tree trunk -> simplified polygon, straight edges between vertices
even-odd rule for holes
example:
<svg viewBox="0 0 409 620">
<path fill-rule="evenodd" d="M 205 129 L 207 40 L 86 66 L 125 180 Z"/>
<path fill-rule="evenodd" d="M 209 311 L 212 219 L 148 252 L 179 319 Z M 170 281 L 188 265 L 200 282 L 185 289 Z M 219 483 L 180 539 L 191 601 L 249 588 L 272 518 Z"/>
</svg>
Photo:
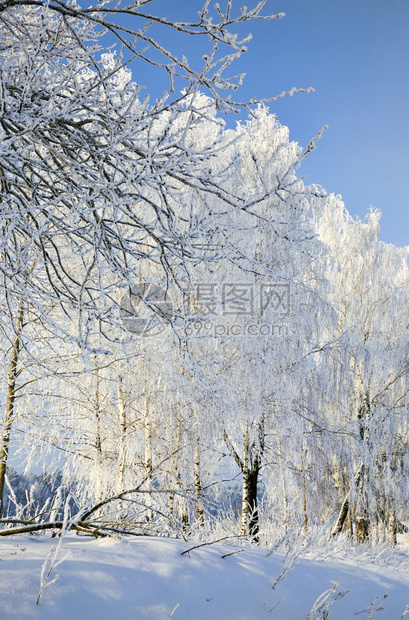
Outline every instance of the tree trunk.
<svg viewBox="0 0 409 620">
<path fill-rule="evenodd" d="M 258 542 L 259 522 L 257 494 L 258 488 L 258 479 L 260 467 L 260 459 L 257 454 L 252 464 L 249 452 L 249 438 L 248 427 L 246 423 L 243 438 L 244 445 L 243 456 L 241 463 L 242 475 L 243 479 L 242 486 L 242 506 L 240 536 L 252 536 L 254 541 Z"/>
<path fill-rule="evenodd" d="M 240 536 L 252 535 L 254 540 L 258 543 L 259 523 L 259 519 L 257 495 L 258 487 L 258 478 L 261 467 L 261 463 L 264 447 L 264 420 L 261 420 L 259 426 L 259 448 L 252 460 L 250 451 L 248 423 L 245 424 L 243 436 L 243 457 L 241 460 L 238 454 L 229 438 L 225 429 L 223 429 L 223 435 L 226 446 L 242 472 L 242 498 L 241 511 Z M 255 452 L 253 443 L 253 454 Z"/>
<path fill-rule="evenodd" d="M 369 521 L 368 516 L 367 501 L 365 493 L 365 482 L 367 478 L 363 464 L 355 477 L 354 483 L 357 490 L 357 500 L 354 506 L 350 504 L 350 492 L 348 492 L 343 501 L 340 509 L 338 519 L 331 532 L 331 537 L 335 537 L 341 533 L 344 527 L 348 514 L 351 522 L 351 528 L 354 521 L 355 525 L 355 535 L 358 543 L 364 542 L 369 536 Z"/>
<path fill-rule="evenodd" d="M 241 462 L 242 476 L 242 496 L 241 519 L 240 536 L 246 536 L 248 533 L 249 499 L 249 473 L 248 462 L 249 458 L 248 451 L 248 427 L 246 422 L 243 437 L 243 458 Z"/>
<path fill-rule="evenodd" d="M 367 540 L 369 536 L 369 525 L 367 517 L 366 512 L 360 512 L 360 514 L 355 517 L 356 529 L 356 533 L 357 543 L 361 543 Z"/>
<path fill-rule="evenodd" d="M 358 479 L 356 482 L 357 488 L 357 497 L 355 521 L 356 527 L 356 538 L 358 543 L 361 543 L 367 540 L 369 536 L 368 504 L 366 494 L 366 487 L 368 476 L 365 466 L 361 466 L 361 468 Z"/>
<path fill-rule="evenodd" d="M 103 464 L 102 443 L 101 435 L 100 404 L 100 384 L 99 369 L 95 360 L 95 385 L 94 400 L 95 432 L 95 441 L 94 445 L 96 453 L 95 458 L 97 466 L 97 469 L 96 484 L 97 482 L 96 495 L 100 502 L 103 496 L 102 485 L 102 468 Z"/>
<path fill-rule="evenodd" d="M 277 444 L 277 450 L 279 462 L 280 470 L 280 474 L 282 490 L 283 498 L 283 510 L 282 523 L 285 534 L 287 530 L 288 506 L 287 490 L 285 484 L 284 465 L 281 443 L 277 432 L 276 440 Z"/>
<path fill-rule="evenodd" d="M 200 448 L 199 437 L 197 436 L 195 445 L 194 460 L 194 481 L 197 503 L 196 508 L 196 512 L 197 520 L 199 524 L 203 524 L 204 520 L 204 514 L 201 502 L 202 496 L 201 472 L 200 469 Z"/>
<path fill-rule="evenodd" d="M 12 349 L 11 359 L 9 368 L 6 405 L 5 418 L 1 442 L 0 455 L 0 519 L 3 515 L 4 509 L 3 500 L 7 462 L 8 458 L 12 424 L 14 419 L 15 409 L 16 389 L 16 385 L 18 374 L 17 368 L 19 360 L 19 356 L 21 347 L 21 334 L 23 326 L 24 310 L 20 304 L 16 327 L 16 333 Z"/>
<path fill-rule="evenodd" d="M 349 499 L 350 493 L 348 493 L 344 499 L 340 509 L 337 521 L 333 528 L 331 532 L 331 537 L 335 537 L 341 533 L 345 523 L 349 510 Z"/>
<path fill-rule="evenodd" d="M 148 476 L 148 488 L 152 487 L 151 486 L 152 470 L 153 470 L 152 463 L 152 433 L 150 411 L 150 407 L 148 394 L 146 394 L 145 399 L 144 431 L 145 435 L 145 447 L 144 466 L 146 473 Z"/>
<path fill-rule="evenodd" d="M 356 514 L 355 520 L 356 528 L 356 537 L 358 543 L 364 542 L 369 536 L 369 516 L 367 494 L 366 496 L 369 477 L 368 469 L 361 464 L 360 475 L 357 484 L 357 491 Z M 369 440 L 368 421 L 371 415 L 369 389 L 363 391 L 363 385 L 361 403 L 358 412 L 358 424 L 361 441 L 367 444 Z"/>
<path fill-rule="evenodd" d="M 174 480 L 176 488 L 181 494 L 183 492 L 179 460 L 180 460 L 180 453 L 182 445 L 182 413 L 181 406 L 177 404 L 176 431 L 176 450 L 174 458 L 173 466 L 172 479 Z M 180 519 L 183 529 L 187 529 L 189 525 L 189 516 L 186 501 L 180 494 L 178 497 L 178 510 Z M 182 377 L 185 373 L 184 362 L 182 361 L 180 368 L 180 373 Z M 169 502 L 173 509 L 174 497 L 173 495 L 169 497 Z M 185 360 L 185 348 L 182 346 L 182 360 Z"/>
<path fill-rule="evenodd" d="M 388 528 L 388 542 L 393 545 L 397 545 L 397 531 L 398 521 L 396 515 L 396 511 L 394 506 L 392 506 L 389 511 Z"/>
<path fill-rule="evenodd" d="M 258 490 L 259 462 L 256 458 L 256 462 L 249 473 L 248 480 L 248 505 L 249 517 L 248 532 L 253 538 L 254 542 L 259 542 L 259 520 L 258 505 L 257 494 Z"/>
<path fill-rule="evenodd" d="M 118 375 L 117 392 L 118 400 L 120 431 L 120 439 L 119 462 L 119 485 L 121 489 L 124 487 L 125 481 L 126 459 L 126 412 L 123 395 L 122 382 L 122 376 Z"/>
<path fill-rule="evenodd" d="M 177 491 L 182 492 L 182 482 L 179 463 L 180 452 L 182 444 L 182 418 L 180 408 L 178 410 L 176 424 L 176 448 L 173 460 L 171 479 L 171 489 L 174 483 Z M 180 520 L 184 529 L 189 526 L 189 518 L 184 497 L 178 496 L 178 504 Z M 175 495 L 171 493 L 168 499 L 168 509 L 171 515 L 174 511 Z"/>
<path fill-rule="evenodd" d="M 301 464 L 302 482 L 302 486 L 303 508 L 303 518 L 304 530 L 307 535 L 308 532 L 308 519 L 307 512 L 306 489 L 306 481 L 304 463 L 303 452 L 303 448 L 301 448 Z"/>
<path fill-rule="evenodd" d="M 168 497 L 168 504 L 167 508 L 170 515 L 173 515 L 174 511 L 174 502 L 175 494 L 171 492 Z M 172 470 L 170 478 L 170 486 L 171 490 L 173 488 L 174 480 L 174 474 L 173 476 L 174 471 L 174 467 L 172 467 Z"/>
<path fill-rule="evenodd" d="M 145 443 L 144 466 L 147 478 L 146 485 L 148 490 L 152 491 L 152 473 L 153 469 L 152 462 L 152 451 L 151 447 L 152 441 L 152 433 L 150 411 L 150 406 L 148 392 L 146 389 L 145 402 L 144 427 Z M 152 512 L 151 508 L 152 504 L 152 498 L 149 494 L 146 501 L 147 507 L 146 521 L 150 521 L 152 518 Z"/>
</svg>

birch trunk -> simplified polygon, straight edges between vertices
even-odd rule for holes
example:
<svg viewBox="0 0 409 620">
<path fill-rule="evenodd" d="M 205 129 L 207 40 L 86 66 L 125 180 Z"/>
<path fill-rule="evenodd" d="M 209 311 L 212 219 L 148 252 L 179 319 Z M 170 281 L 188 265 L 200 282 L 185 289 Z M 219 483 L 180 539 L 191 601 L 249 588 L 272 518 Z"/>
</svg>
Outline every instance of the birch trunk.
<svg viewBox="0 0 409 620">
<path fill-rule="evenodd" d="M 282 524 L 286 534 L 287 529 L 288 511 L 288 503 L 287 492 L 285 483 L 284 466 L 281 443 L 277 432 L 276 438 L 278 458 L 279 460 L 280 473 L 282 490 L 283 498 L 283 513 Z"/>
<path fill-rule="evenodd" d="M 118 376 L 117 391 L 119 415 L 120 429 L 120 439 L 119 462 L 119 485 L 121 489 L 124 487 L 125 481 L 126 459 L 126 412 L 123 394 L 122 376 Z"/>
<path fill-rule="evenodd" d="M 176 490 L 182 493 L 182 482 L 179 463 L 181 446 L 182 446 L 182 418 L 180 409 L 178 409 L 176 425 L 176 448 L 172 466 L 171 481 L 171 489 L 174 483 Z M 184 529 L 188 527 L 189 523 L 189 518 L 184 498 L 179 495 L 178 499 L 179 517 Z M 171 515 L 174 513 L 175 494 L 170 493 L 168 500 L 168 509 Z"/>
<path fill-rule="evenodd" d="M 304 530 L 307 535 L 308 531 L 308 524 L 307 507 L 306 494 L 307 496 L 306 489 L 306 482 L 304 462 L 303 453 L 303 449 L 301 449 L 301 461 L 302 483 L 302 488 L 303 510 L 303 520 Z"/>
<path fill-rule="evenodd" d="M 144 427 L 145 441 L 144 468 L 147 476 L 146 487 L 150 492 L 152 488 L 152 473 L 153 469 L 152 462 L 152 432 L 150 410 L 150 406 L 148 392 L 146 392 L 145 399 Z M 148 510 L 146 516 L 147 521 L 151 521 L 152 517 L 152 499 L 151 495 L 148 495 L 146 501 L 147 508 Z"/>
<path fill-rule="evenodd" d="M 258 479 L 260 467 L 259 466 L 259 460 L 256 458 L 256 462 L 251 469 L 249 473 L 248 486 L 248 499 L 249 521 L 248 533 L 252 536 L 255 542 L 259 542 L 259 524 L 258 501 L 257 497 L 258 485 Z"/>
<path fill-rule="evenodd" d="M 348 493 L 344 499 L 341 506 L 336 524 L 334 526 L 331 532 L 331 537 L 334 537 L 338 535 L 342 532 L 349 510 L 349 499 L 350 493 Z"/>
<path fill-rule="evenodd" d="M 151 486 L 152 470 L 153 470 L 152 463 L 152 432 L 150 411 L 150 407 L 149 398 L 146 394 L 145 405 L 144 425 L 145 441 L 145 447 L 144 466 L 146 473 L 148 476 L 148 487 L 150 490 Z"/>
<path fill-rule="evenodd" d="M 197 437 L 195 445 L 194 460 L 194 482 L 197 502 L 196 509 L 197 520 L 199 524 L 203 524 L 204 520 L 204 514 L 201 501 L 202 499 L 202 486 L 201 481 L 200 458 L 200 448 L 199 437 Z"/>
<path fill-rule="evenodd" d="M 396 510 L 393 502 L 393 506 L 389 506 L 388 525 L 388 542 L 392 545 L 397 545 L 397 540 L 398 520 L 396 514 Z"/>
<path fill-rule="evenodd" d="M 368 539 L 369 535 L 368 503 L 366 495 L 366 487 L 368 483 L 368 473 L 365 467 L 362 467 L 357 486 L 357 503 L 355 508 L 356 512 L 355 521 L 356 529 L 355 527 L 357 543 L 361 543 Z"/>
<path fill-rule="evenodd" d="M 259 525 L 258 506 L 257 496 L 258 486 L 258 479 L 260 467 L 260 459 L 258 454 L 251 463 L 251 456 L 249 452 L 249 435 L 248 426 L 246 422 L 243 437 L 243 459 L 241 460 L 242 478 L 242 497 L 241 520 L 240 535 L 244 536 L 248 535 L 253 536 L 255 541 L 258 542 Z"/>
<path fill-rule="evenodd" d="M 95 384 L 94 399 L 93 406 L 94 404 L 95 427 L 95 441 L 94 445 L 96 453 L 95 458 L 97 466 L 97 474 L 96 478 L 97 482 L 96 495 L 101 502 L 103 494 L 102 489 L 102 471 L 103 457 L 102 450 L 101 427 L 100 397 L 100 383 L 99 370 L 95 362 Z"/>
<path fill-rule="evenodd" d="M 331 532 L 331 537 L 334 537 L 338 535 L 342 532 L 348 516 L 349 514 L 351 530 L 352 535 L 353 531 L 352 525 L 355 520 L 356 523 L 355 512 L 354 507 L 350 503 L 350 496 L 352 492 L 348 491 L 345 496 L 340 509 L 337 521 L 333 528 Z M 357 488 L 360 485 L 361 477 L 361 468 L 355 475 L 354 483 Z"/>
<path fill-rule="evenodd" d="M 18 374 L 19 374 L 17 369 L 18 365 L 21 347 L 21 333 L 23 328 L 24 310 L 20 304 L 16 327 L 16 333 L 12 349 L 8 378 L 7 391 L 6 407 L 4 424 L 1 442 L 0 455 L 0 519 L 3 515 L 3 499 L 7 464 L 12 425 L 14 420 L 15 413 L 16 386 Z"/>
<path fill-rule="evenodd" d="M 248 456 L 248 426 L 246 422 L 243 437 L 243 457 L 241 462 L 242 476 L 242 495 L 241 518 L 240 536 L 246 536 L 248 532 L 249 494 L 249 479 Z"/>
</svg>

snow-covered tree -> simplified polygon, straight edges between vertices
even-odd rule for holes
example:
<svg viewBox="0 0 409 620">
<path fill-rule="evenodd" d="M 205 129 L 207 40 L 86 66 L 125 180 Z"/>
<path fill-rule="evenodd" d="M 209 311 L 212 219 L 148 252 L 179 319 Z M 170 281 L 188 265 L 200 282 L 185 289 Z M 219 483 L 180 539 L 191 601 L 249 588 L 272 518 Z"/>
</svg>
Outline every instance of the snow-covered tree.
<svg viewBox="0 0 409 620">
<path fill-rule="evenodd" d="M 95 322 L 102 332 L 116 320 L 124 292 L 145 276 L 146 265 L 154 265 L 154 283 L 167 287 L 192 269 L 197 262 L 207 260 L 206 248 L 211 230 L 226 230 L 223 220 L 226 210 L 250 209 L 252 197 L 244 199 L 226 186 L 227 170 L 215 173 L 211 162 L 222 147 L 220 140 L 221 121 L 216 117 L 216 109 L 234 107 L 223 90 L 235 89 L 240 80 L 223 76 L 228 66 L 246 48 L 231 31 L 235 24 L 259 18 L 265 1 L 233 18 L 231 1 L 224 12 L 206 2 L 197 21 L 171 21 L 143 13 L 150 2 L 138 2 L 132 6 L 104 3 L 86 9 L 72 2 L 18 2 L 3 3 L 0 12 L 2 118 L 1 123 L 1 178 L 2 274 L 12 282 L 17 296 L 30 298 L 30 304 L 46 316 L 44 307 L 52 301 L 60 305 L 70 321 L 58 325 L 62 332 L 85 347 Z M 167 70 L 173 84 L 173 78 L 185 80 L 183 94 L 172 96 L 165 93 L 153 102 L 141 98 L 141 85 L 132 80 L 126 62 L 130 51 L 138 60 Z M 208 54 L 202 57 L 202 69 L 193 69 L 185 57 L 179 60 L 161 44 L 161 29 L 156 39 L 148 33 L 150 23 L 190 36 L 206 35 L 210 40 Z M 102 47 L 105 30 L 112 32 L 125 48 L 116 56 Z M 118 15 L 133 16 L 128 27 L 113 24 Z M 199 95 L 199 87 L 210 92 L 212 99 Z M 192 205 L 185 200 L 186 191 L 195 198 Z M 219 47 L 227 51 L 221 59 Z"/>
<path fill-rule="evenodd" d="M 317 428 L 321 425 L 324 444 L 332 435 L 329 443 L 334 461 L 330 466 L 339 495 L 340 514 L 333 531 L 338 534 L 348 523 L 359 541 L 365 540 L 369 536 L 382 538 L 388 529 L 392 540 L 396 540 L 397 514 L 403 518 L 407 500 L 405 488 L 402 484 L 407 465 L 407 406 L 408 374 L 407 360 L 408 336 L 405 312 L 408 301 L 408 258 L 406 249 L 387 245 L 379 241 L 379 213 L 370 213 L 366 222 L 351 219 L 339 197 L 330 196 L 319 224 L 320 236 L 329 247 L 327 275 L 330 285 L 328 297 L 337 313 L 336 325 L 331 334 L 330 323 L 324 324 L 327 342 L 321 355 L 323 385 L 325 389 L 319 410 L 325 421 L 316 420 Z"/>
</svg>

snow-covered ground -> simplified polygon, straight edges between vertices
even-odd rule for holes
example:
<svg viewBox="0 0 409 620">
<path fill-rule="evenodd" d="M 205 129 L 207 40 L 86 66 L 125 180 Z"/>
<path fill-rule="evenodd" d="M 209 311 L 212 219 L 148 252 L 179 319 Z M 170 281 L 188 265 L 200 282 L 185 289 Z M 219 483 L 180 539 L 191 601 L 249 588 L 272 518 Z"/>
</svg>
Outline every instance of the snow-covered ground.
<svg viewBox="0 0 409 620">
<path fill-rule="evenodd" d="M 36 602 L 39 592 L 42 567 L 50 549 L 58 544 L 58 538 L 21 536 L 0 540 L 0 620 L 44 619 L 51 620 L 131 620 L 145 619 L 204 620 L 249 620 L 254 619 L 305 620 L 320 594 L 339 583 L 339 592 L 351 591 L 330 606 L 331 620 L 365 619 L 400 620 L 409 602 L 409 575 L 406 561 L 400 570 L 388 568 L 383 564 L 364 564 L 351 561 L 323 561 L 303 559 L 272 589 L 276 578 L 283 566 L 284 556 L 275 554 L 268 555 L 261 549 L 215 545 L 198 548 L 185 555 L 180 554 L 195 544 L 164 538 L 136 538 L 131 540 L 93 539 L 76 536 L 64 537 L 56 561 L 63 560 L 50 574 L 38 606 Z M 377 607 L 386 594 L 383 611 L 369 612 L 370 606 L 378 596 Z M 310 614 L 309 619 L 324 617 L 322 611 Z M 50 584 L 57 573 L 60 578 Z"/>
</svg>

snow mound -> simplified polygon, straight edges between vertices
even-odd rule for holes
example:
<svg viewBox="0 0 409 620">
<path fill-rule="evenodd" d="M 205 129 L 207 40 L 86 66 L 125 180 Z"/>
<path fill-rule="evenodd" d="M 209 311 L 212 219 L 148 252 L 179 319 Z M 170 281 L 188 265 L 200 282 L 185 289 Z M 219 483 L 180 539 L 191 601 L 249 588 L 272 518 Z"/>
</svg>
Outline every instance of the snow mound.
<svg viewBox="0 0 409 620">
<path fill-rule="evenodd" d="M 407 573 L 374 564 L 363 567 L 347 561 L 332 562 L 302 559 L 272 588 L 283 566 L 284 557 L 257 549 L 215 545 L 201 547 L 180 555 L 195 544 L 169 539 L 144 537 L 122 541 L 108 539 L 98 540 L 72 536 L 64 538 L 57 560 L 63 560 L 51 573 L 38 605 L 36 603 L 40 588 L 41 569 L 50 550 L 57 545 L 58 539 L 26 536 L 0 540 L 0 620 L 113 620 L 163 619 L 186 620 L 251 620 L 255 619 L 300 620 L 326 617 L 317 609 L 310 613 L 318 597 L 337 583 L 339 589 L 326 595 L 327 605 L 340 592 L 350 591 L 332 603 L 329 609 L 332 620 L 379 617 L 383 620 L 400 620 L 409 602 L 409 577 Z M 60 578 L 50 584 L 57 573 Z M 376 611 L 381 606 L 385 609 Z"/>
</svg>

